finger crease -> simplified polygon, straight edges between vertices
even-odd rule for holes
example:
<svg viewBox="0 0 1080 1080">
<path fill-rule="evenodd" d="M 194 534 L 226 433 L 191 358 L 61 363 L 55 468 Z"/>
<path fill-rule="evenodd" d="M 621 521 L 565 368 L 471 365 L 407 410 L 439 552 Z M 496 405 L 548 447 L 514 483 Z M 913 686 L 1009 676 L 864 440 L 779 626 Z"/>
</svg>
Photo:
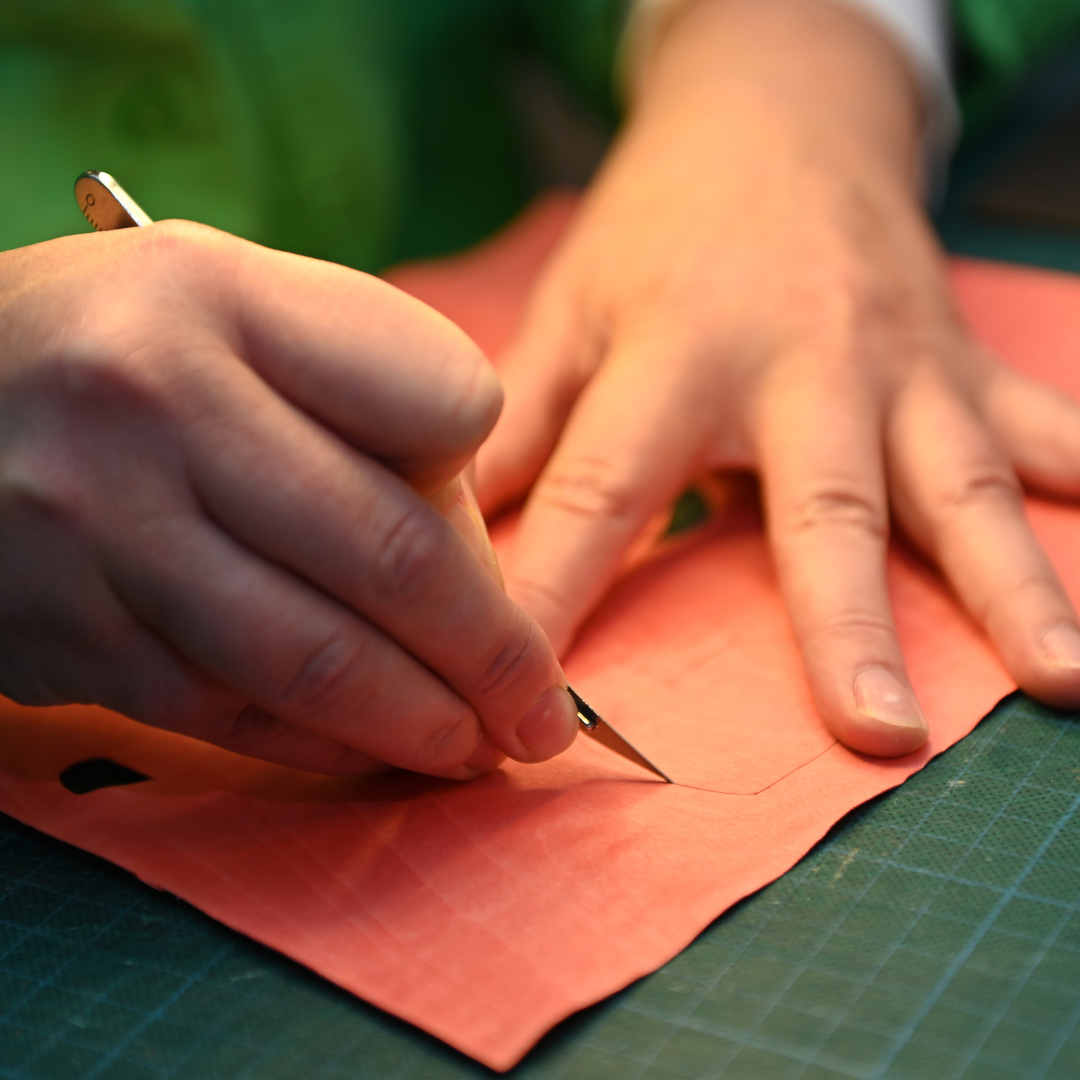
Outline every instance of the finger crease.
<svg viewBox="0 0 1080 1080">
<path fill-rule="evenodd" d="M 821 628 L 831 636 L 851 634 L 856 635 L 868 632 L 890 636 L 895 633 L 892 623 L 883 616 L 868 612 L 844 612 L 830 616 L 823 621 Z"/>
<path fill-rule="evenodd" d="M 968 477 L 946 496 L 946 505 L 949 510 L 958 511 L 994 503 L 1005 503 L 1018 506 L 1021 496 L 1019 484 L 1013 474 L 1000 471 L 991 471 Z"/>
<path fill-rule="evenodd" d="M 535 498 L 549 505 L 580 517 L 621 519 L 629 517 L 634 502 L 632 490 L 614 479 L 614 467 L 598 458 L 580 462 L 579 467 L 551 474 L 543 479 L 537 490 Z"/>
<path fill-rule="evenodd" d="M 364 651 L 363 646 L 353 641 L 345 641 L 336 636 L 316 648 L 300 665 L 279 696 L 279 700 L 285 707 L 298 708 L 305 712 L 316 711 L 336 696 L 342 685 L 355 669 Z"/>
<path fill-rule="evenodd" d="M 1052 583 L 1039 573 L 1031 573 L 1008 585 L 1006 592 L 996 592 L 979 605 L 970 605 L 977 620 L 987 625 L 998 622 L 999 618 L 1010 621 L 1016 621 L 1015 608 L 1018 601 L 1026 594 L 1045 595 L 1057 600 L 1057 592 Z"/>
<path fill-rule="evenodd" d="M 795 509 L 790 522 L 790 531 L 796 533 L 809 533 L 832 528 L 851 529 L 880 541 L 887 539 L 889 533 L 888 516 L 876 503 L 861 495 L 850 491 L 836 490 L 819 492 L 803 500 Z"/>
<path fill-rule="evenodd" d="M 516 634 L 511 642 L 497 653 L 475 684 L 476 692 L 481 698 L 487 699 L 500 696 L 516 682 L 530 652 L 534 637 L 531 623 L 524 635 Z"/>
</svg>

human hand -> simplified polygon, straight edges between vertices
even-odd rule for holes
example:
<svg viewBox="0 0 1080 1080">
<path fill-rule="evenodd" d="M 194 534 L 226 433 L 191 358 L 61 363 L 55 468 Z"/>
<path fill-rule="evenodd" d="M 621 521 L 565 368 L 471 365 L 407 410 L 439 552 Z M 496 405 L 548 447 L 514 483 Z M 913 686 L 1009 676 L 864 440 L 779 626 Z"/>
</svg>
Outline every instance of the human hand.
<svg viewBox="0 0 1080 1080">
<path fill-rule="evenodd" d="M 909 683 L 889 604 L 884 568 L 890 517 L 935 561 L 1025 690 L 1054 705 L 1080 704 L 1080 632 L 1075 611 L 1025 520 L 1018 477 L 1066 497 L 1080 495 L 1080 410 L 1073 401 L 1006 368 L 973 340 L 954 309 L 940 253 L 918 202 L 920 123 L 917 94 L 901 57 L 875 26 L 832 0 L 698 0 L 679 15 L 644 74 L 631 119 L 533 294 L 523 331 L 500 365 L 508 404 L 478 459 L 479 498 L 488 513 L 530 491 L 507 570 L 507 589 L 545 628 L 560 654 L 616 576 L 632 541 L 697 477 L 714 470 L 755 470 L 761 477 L 768 532 L 780 583 L 817 708 L 836 736 L 854 749 L 885 757 L 913 752 L 927 739 L 927 724 Z"/>
<path fill-rule="evenodd" d="M 92 703 L 253 756 L 323 773 L 356 773 L 385 763 L 445 777 L 470 778 L 510 757 L 535 762 L 565 749 L 577 731 L 576 714 L 551 646 L 537 625 L 513 604 L 458 532 L 422 496 L 441 502 L 451 518 L 469 517 L 456 477 L 490 429 L 502 403 L 498 382 L 477 348 L 447 320 L 382 281 L 341 267 L 267 250 L 191 223 L 165 222 L 147 228 L 65 238 L 0 255 L 0 691 L 25 705 Z"/>
</svg>

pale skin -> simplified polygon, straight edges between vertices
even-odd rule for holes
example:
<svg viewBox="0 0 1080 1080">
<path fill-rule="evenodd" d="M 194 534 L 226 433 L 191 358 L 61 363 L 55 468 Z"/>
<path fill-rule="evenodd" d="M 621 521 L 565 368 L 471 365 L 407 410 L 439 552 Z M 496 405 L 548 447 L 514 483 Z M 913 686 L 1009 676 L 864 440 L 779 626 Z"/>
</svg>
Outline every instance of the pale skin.
<svg viewBox="0 0 1080 1080">
<path fill-rule="evenodd" d="M 535 290 L 523 330 L 499 367 L 507 393 L 502 418 L 478 457 L 478 496 L 486 512 L 528 496 L 507 575 L 508 592 L 543 626 L 560 655 L 611 583 L 635 540 L 694 478 L 721 469 L 758 473 L 774 563 L 817 708 L 839 740 L 879 757 L 909 754 L 927 741 L 928 725 L 908 679 L 885 587 L 885 549 L 890 529 L 901 529 L 938 565 L 958 597 L 988 635 L 1021 687 L 1054 706 L 1080 705 L 1080 635 L 1076 613 L 1023 516 L 1021 481 L 1066 498 L 1080 496 L 1080 410 L 1074 402 L 1007 369 L 973 340 L 951 301 L 941 255 L 920 205 L 921 98 L 907 63 L 890 38 L 863 15 L 829 0 L 696 0 L 682 10 L 639 75 L 629 121 Z"/>
<path fill-rule="evenodd" d="M 1070 400 L 1009 372 L 975 343 L 957 317 L 919 198 L 920 100 L 904 59 L 878 27 L 830 0 L 695 0 L 673 22 L 638 78 L 630 118 L 571 230 L 540 279 L 523 332 L 503 363 L 506 409 L 478 458 L 478 495 L 488 511 L 528 496 L 505 592 L 448 519 L 436 493 L 456 476 L 495 426 L 503 394 L 486 360 L 448 321 L 368 275 L 280 253 L 183 222 L 55 241 L 0 255 L 0 692 L 31 706 L 86 701 L 247 754 L 318 772 L 353 773 L 390 765 L 462 780 L 489 771 L 505 758 L 541 762 L 570 745 L 578 726 L 557 659 L 616 576 L 628 549 L 689 482 L 716 470 L 753 470 L 760 476 L 774 560 L 819 711 L 842 742 L 873 755 L 904 755 L 926 741 L 927 725 L 909 685 L 884 586 L 886 533 L 899 526 L 936 562 L 1024 688 L 1053 705 L 1080 704 L 1080 637 L 1076 615 L 1022 516 L 1019 480 L 1067 497 L 1080 496 L 1080 411 Z"/>
<path fill-rule="evenodd" d="M 448 321 L 390 286 L 359 272 L 264 249 L 200 226 L 166 222 L 143 229 L 71 237 L 8 253 L 0 257 L 0 613 L 0 691 L 25 705 L 88 702 L 246 754 L 321 773 L 356 773 L 390 765 L 455 779 L 474 778 L 509 757 L 535 763 L 566 749 L 577 731 L 575 711 L 551 645 L 539 627 L 507 597 L 476 552 L 425 498 L 455 477 L 493 425 L 502 401 L 498 382 L 480 351 Z"/>
</svg>

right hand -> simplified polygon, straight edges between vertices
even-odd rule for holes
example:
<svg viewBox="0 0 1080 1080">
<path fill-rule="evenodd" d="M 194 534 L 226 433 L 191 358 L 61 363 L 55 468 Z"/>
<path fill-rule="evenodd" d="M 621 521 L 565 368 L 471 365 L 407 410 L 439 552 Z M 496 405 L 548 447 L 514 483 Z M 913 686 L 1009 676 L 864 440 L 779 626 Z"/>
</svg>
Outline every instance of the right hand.
<svg viewBox="0 0 1080 1080">
<path fill-rule="evenodd" d="M 498 381 L 481 354 L 449 321 L 382 281 L 341 267 L 269 250 L 191 223 L 164 222 L 149 227 L 66 238 L 0 254 L 0 692 L 27 706 L 91 703 L 255 757 L 327 774 L 361 772 L 382 763 L 461 780 L 492 769 L 507 755 L 521 761 L 542 761 L 568 747 L 578 729 L 575 711 L 550 643 L 537 625 L 508 599 L 469 546 L 424 498 L 453 481 L 495 422 L 502 401 Z"/>
</svg>

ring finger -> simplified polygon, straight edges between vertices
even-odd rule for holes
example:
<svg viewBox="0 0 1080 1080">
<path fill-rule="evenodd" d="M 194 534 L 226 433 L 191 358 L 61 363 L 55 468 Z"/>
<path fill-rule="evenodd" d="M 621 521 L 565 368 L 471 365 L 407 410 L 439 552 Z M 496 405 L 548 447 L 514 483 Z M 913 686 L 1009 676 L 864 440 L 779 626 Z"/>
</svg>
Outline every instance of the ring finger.
<svg viewBox="0 0 1080 1080">
<path fill-rule="evenodd" d="M 1054 569 L 1026 520 L 1020 485 L 1013 470 L 980 418 L 946 385 L 929 372 L 910 384 L 898 402 L 887 434 L 894 506 L 899 519 L 917 542 L 934 558 L 966 607 L 987 632 L 1018 684 L 1036 697 L 1051 704 L 1073 705 L 1080 700 L 1080 626 L 1074 609 Z"/>
</svg>

